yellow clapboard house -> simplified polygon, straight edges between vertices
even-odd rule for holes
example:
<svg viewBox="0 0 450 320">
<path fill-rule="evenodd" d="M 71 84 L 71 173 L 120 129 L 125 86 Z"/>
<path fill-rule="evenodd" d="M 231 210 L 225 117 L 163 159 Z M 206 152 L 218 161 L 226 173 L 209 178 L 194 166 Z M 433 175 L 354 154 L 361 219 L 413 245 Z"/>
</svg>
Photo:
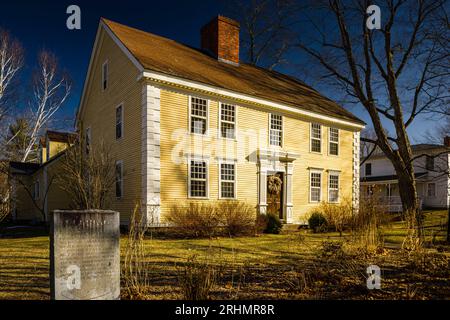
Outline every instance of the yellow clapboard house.
<svg viewBox="0 0 450 320">
<path fill-rule="evenodd" d="M 137 202 L 145 209 L 148 225 L 165 225 L 165 218 L 173 205 L 190 201 L 218 201 L 237 200 L 249 203 L 261 213 L 266 213 L 270 201 L 277 201 L 280 218 L 286 223 L 304 223 L 307 213 L 322 201 L 337 203 L 348 197 L 357 208 L 359 193 L 359 137 L 365 123 L 337 104 L 295 78 L 244 63 L 239 60 L 239 23 L 219 15 L 201 29 L 201 49 L 196 49 L 159 36 L 104 19 L 100 21 L 77 116 L 77 124 L 93 147 L 101 141 L 108 143 L 116 160 L 116 182 L 111 209 L 121 212 L 121 224 L 127 224 Z M 281 182 L 281 191 L 276 198 L 268 196 L 268 181 L 275 177 Z"/>
</svg>

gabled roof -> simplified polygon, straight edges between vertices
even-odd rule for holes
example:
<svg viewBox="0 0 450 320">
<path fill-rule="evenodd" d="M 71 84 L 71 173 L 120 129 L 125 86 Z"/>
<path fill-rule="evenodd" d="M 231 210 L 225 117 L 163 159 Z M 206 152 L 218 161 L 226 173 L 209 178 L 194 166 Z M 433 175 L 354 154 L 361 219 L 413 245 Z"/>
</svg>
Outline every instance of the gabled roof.
<svg viewBox="0 0 450 320">
<path fill-rule="evenodd" d="M 168 75 L 248 95 L 326 116 L 343 120 L 360 125 L 365 125 L 365 123 L 335 102 L 325 97 L 315 90 L 297 79 L 277 72 L 242 63 L 238 66 L 219 61 L 202 51 L 179 43 L 169 39 L 136 29 L 102 18 L 101 22 L 110 30 L 130 53 L 137 62 L 142 65 L 143 69 Z"/>
<path fill-rule="evenodd" d="M 431 155 L 436 153 L 437 152 L 449 152 L 450 154 L 450 147 L 446 147 L 445 145 L 435 144 L 414 144 L 416 145 L 411 145 L 411 149 L 414 155 L 424 154 L 428 154 Z M 377 159 L 384 158 L 386 157 L 382 150 L 377 148 L 377 150 L 369 157 L 369 161 L 371 159 Z M 365 158 L 364 158 L 360 160 L 365 160 Z"/>
<path fill-rule="evenodd" d="M 77 138 L 77 134 L 75 133 L 65 132 L 53 131 L 47 130 L 46 132 L 46 136 L 48 137 L 50 141 L 62 142 L 67 143 L 72 142 Z"/>
</svg>

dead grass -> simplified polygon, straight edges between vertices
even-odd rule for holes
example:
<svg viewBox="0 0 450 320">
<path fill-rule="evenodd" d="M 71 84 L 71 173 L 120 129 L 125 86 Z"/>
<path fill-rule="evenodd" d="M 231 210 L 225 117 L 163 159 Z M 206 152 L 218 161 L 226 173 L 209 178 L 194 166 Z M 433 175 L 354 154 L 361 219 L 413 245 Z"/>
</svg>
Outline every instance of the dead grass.
<svg viewBox="0 0 450 320">
<path fill-rule="evenodd" d="M 207 296 L 213 299 L 450 299 L 450 247 L 443 243 L 445 232 L 441 231 L 440 223 L 446 219 L 444 210 L 426 213 L 425 230 L 428 242 L 434 241 L 434 246 L 430 245 L 420 252 L 412 254 L 405 253 L 400 249 L 405 232 L 403 222 L 395 222 L 384 230 L 386 247 L 380 252 L 364 252 L 353 246 L 348 235 L 339 238 L 339 233 L 314 234 L 304 231 L 279 235 L 264 235 L 256 237 L 201 239 L 197 240 L 145 239 L 146 260 L 151 267 L 148 273 L 150 286 L 148 296 L 152 299 L 181 299 L 184 294 L 179 282 L 180 267 L 186 266 L 187 257 L 196 256 L 203 260 L 205 256 L 214 257 L 208 263 L 213 264 L 217 280 Z M 49 299 L 48 264 L 48 237 L 37 236 L 14 239 L 0 239 L 0 299 Z M 382 267 L 382 290 L 370 290 L 366 289 L 365 270 L 370 263 Z M 125 235 L 121 243 L 123 256 L 127 242 Z"/>
</svg>

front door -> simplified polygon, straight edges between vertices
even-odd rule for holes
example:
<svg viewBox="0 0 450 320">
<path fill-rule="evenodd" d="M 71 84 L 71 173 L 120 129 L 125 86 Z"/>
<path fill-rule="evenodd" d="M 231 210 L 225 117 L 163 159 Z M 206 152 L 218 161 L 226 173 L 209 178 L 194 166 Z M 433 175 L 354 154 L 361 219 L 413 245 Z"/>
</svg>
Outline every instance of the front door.
<svg viewBox="0 0 450 320">
<path fill-rule="evenodd" d="M 283 173 L 279 172 L 274 174 L 267 176 L 267 212 L 271 214 L 278 215 L 280 219 L 283 219 L 283 178 Z"/>
</svg>

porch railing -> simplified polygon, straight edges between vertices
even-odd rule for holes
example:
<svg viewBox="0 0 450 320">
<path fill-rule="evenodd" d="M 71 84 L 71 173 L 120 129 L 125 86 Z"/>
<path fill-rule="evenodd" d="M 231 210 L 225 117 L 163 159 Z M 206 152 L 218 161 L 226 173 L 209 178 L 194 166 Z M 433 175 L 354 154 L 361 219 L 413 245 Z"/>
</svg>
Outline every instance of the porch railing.
<svg viewBox="0 0 450 320">
<path fill-rule="evenodd" d="M 385 207 L 387 212 L 401 212 L 402 210 L 402 204 L 400 196 L 381 196 L 376 198 L 376 203 L 379 203 L 374 206 L 376 206 Z M 423 203 L 423 199 L 419 197 L 419 208 L 422 209 Z M 376 196 L 366 196 L 361 198 L 363 201 L 371 198 Z"/>
</svg>

